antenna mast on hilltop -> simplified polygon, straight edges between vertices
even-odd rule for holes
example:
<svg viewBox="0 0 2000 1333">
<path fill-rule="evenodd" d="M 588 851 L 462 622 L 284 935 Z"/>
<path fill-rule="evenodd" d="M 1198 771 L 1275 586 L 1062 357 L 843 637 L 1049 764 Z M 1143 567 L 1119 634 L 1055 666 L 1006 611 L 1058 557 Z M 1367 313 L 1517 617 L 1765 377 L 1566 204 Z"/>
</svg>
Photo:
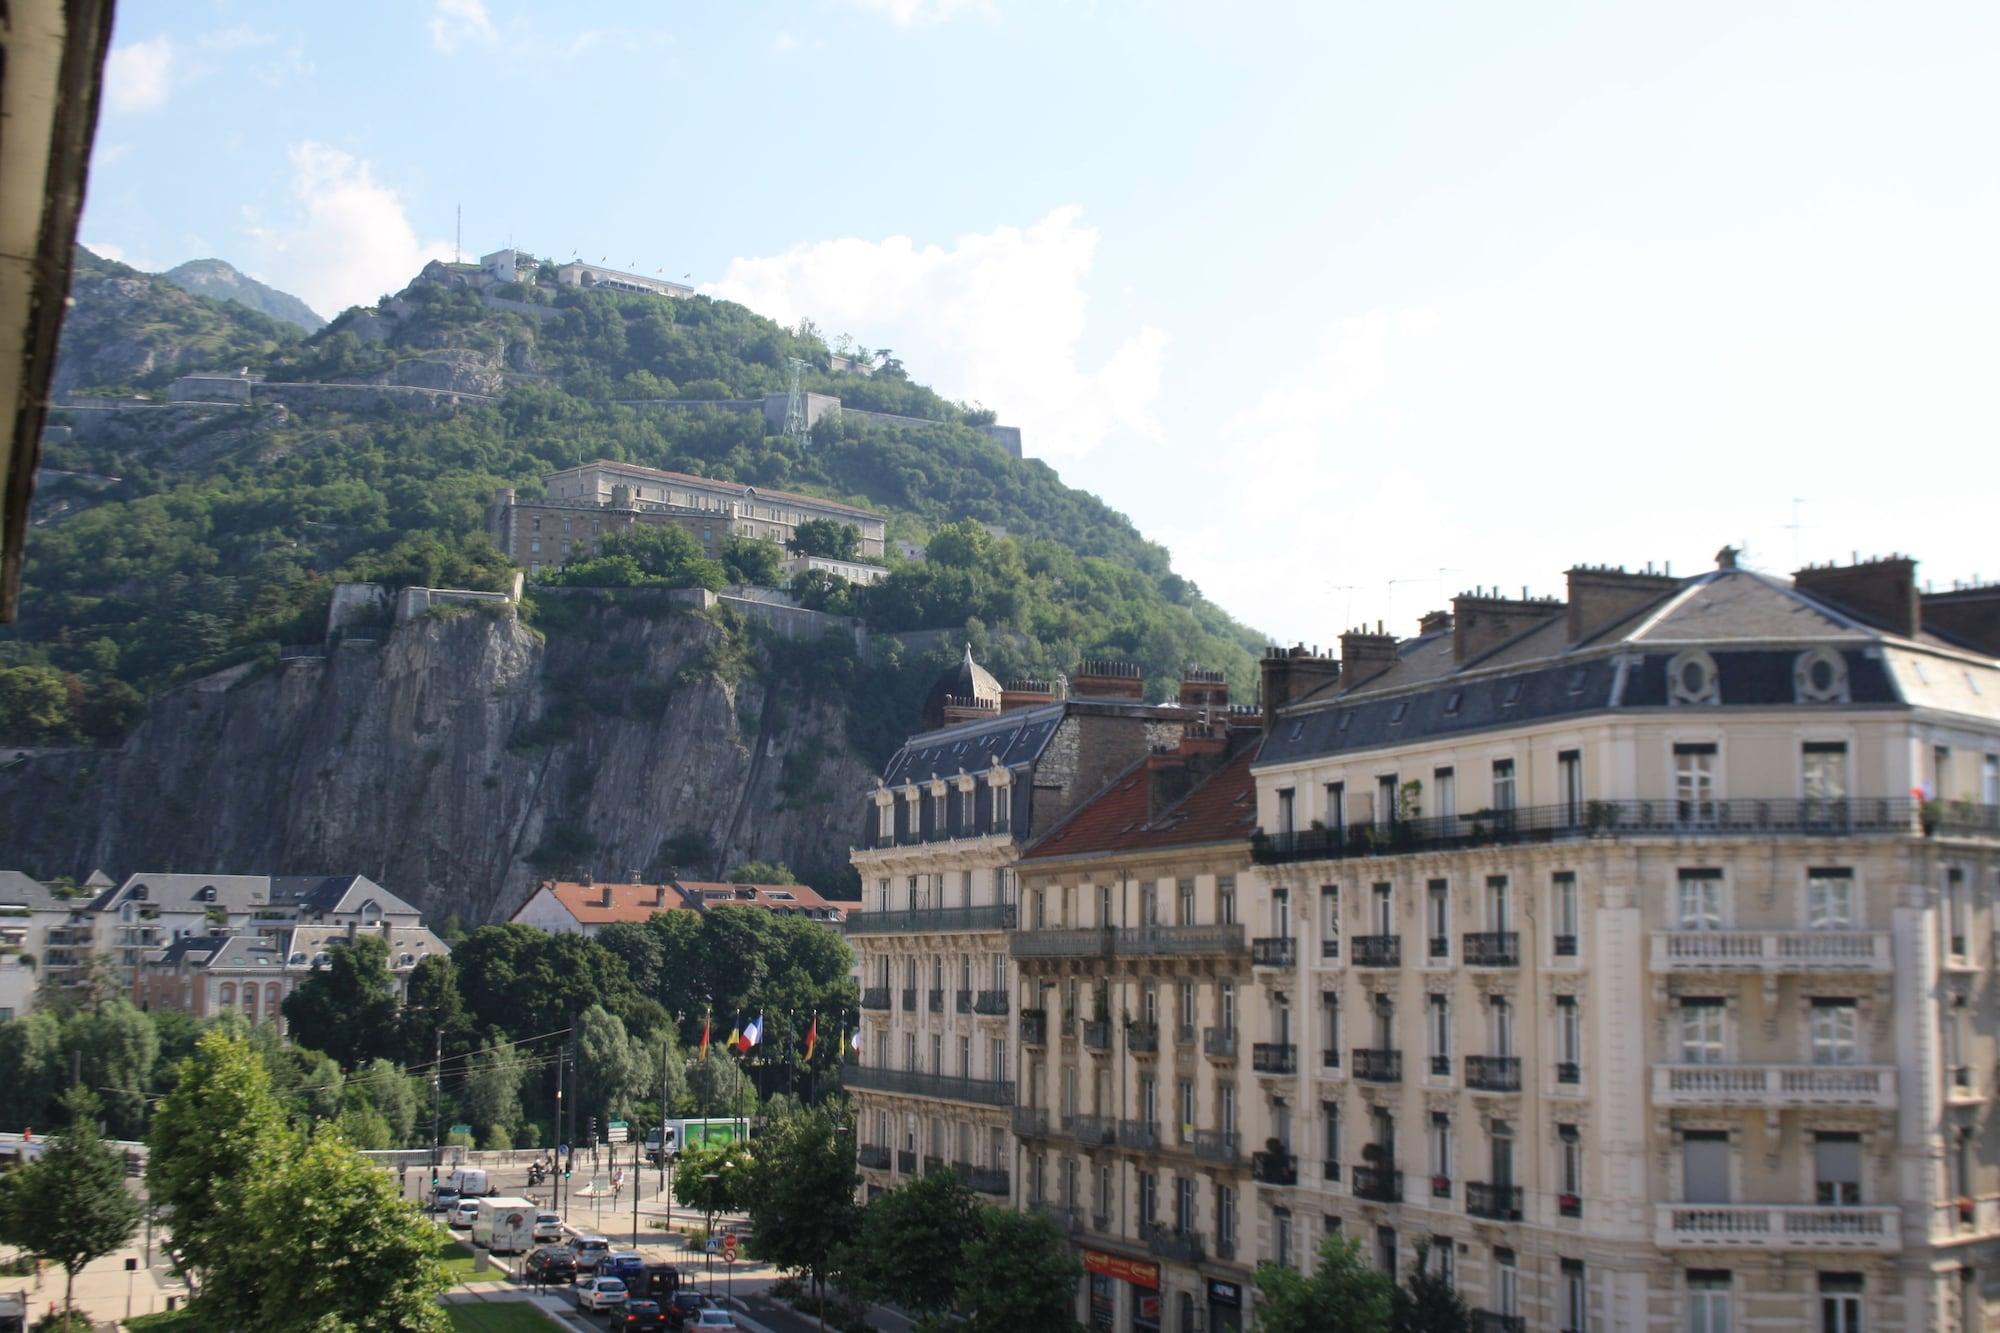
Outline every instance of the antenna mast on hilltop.
<svg viewBox="0 0 2000 1333">
<path fill-rule="evenodd" d="M 786 436 L 802 452 L 810 446 L 810 436 L 802 388 L 802 374 L 807 362 L 799 358 L 789 358 L 790 374 L 789 393 L 784 431 Z"/>
</svg>

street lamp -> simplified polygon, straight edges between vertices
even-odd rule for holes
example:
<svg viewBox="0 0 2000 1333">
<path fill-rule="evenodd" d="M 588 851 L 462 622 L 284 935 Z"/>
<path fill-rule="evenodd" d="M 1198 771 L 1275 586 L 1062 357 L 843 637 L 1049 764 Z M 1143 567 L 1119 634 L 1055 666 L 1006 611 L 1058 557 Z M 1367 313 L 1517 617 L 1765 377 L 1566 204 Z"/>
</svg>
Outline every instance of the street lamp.
<svg viewBox="0 0 2000 1333">
<path fill-rule="evenodd" d="M 712 1209 L 707 1212 L 708 1224 L 704 1245 L 707 1273 L 708 1296 L 713 1297 L 712 1273 L 714 1252 L 714 1232 L 713 1219 L 715 1215 Z M 716 1171 L 703 1174 L 702 1178 L 708 1185 L 707 1204 L 713 1205 L 716 1185 L 721 1176 Z"/>
</svg>

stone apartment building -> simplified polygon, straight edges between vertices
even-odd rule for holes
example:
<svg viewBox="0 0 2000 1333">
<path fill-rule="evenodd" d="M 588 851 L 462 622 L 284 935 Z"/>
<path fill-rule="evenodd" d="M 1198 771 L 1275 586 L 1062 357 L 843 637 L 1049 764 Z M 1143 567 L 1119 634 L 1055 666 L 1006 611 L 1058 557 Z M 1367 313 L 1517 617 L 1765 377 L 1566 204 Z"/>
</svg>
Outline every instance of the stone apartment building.
<svg viewBox="0 0 2000 1333">
<path fill-rule="evenodd" d="M 864 1186 L 871 1196 L 922 1171 L 958 1165 L 980 1191 L 1002 1201 L 1018 1197 L 1013 1142 L 1020 973 L 1009 948 L 1017 920 L 1016 866 L 1024 846 L 1154 747 L 1176 743 L 1193 712 L 1179 704 L 1147 704 L 1137 670 L 1120 664 L 1088 663 L 1070 680 L 1070 698 L 1057 700 L 1047 682 L 998 683 L 969 653 L 936 682 L 924 706 L 923 731 L 909 738 L 891 759 L 864 805 L 861 842 L 850 857 L 862 884 L 864 909 L 845 923 L 862 985 L 859 1063 L 848 1065 L 844 1080 L 855 1100 Z"/>
<path fill-rule="evenodd" d="M 1265 953 L 1267 985 L 1242 1007 L 1262 1101 L 1243 1117 L 1275 1142 L 1242 1221 L 1257 1258 L 1306 1268 L 1322 1231 L 1341 1230 L 1386 1269 L 1405 1271 L 1422 1243 L 1494 1330 L 1973 1330 L 1989 1326 L 2000 1289 L 2000 1129 L 1995 1123 L 1994 893 L 2000 854 L 2000 589 L 1962 590 L 1928 606 L 1904 557 L 1801 571 L 1789 582 L 1739 567 L 1730 550 L 1695 578 L 1578 567 L 1561 602 L 1465 595 L 1405 642 L 1374 632 L 1343 635 L 1339 661 L 1293 649 L 1265 661 L 1268 731 L 1256 762 L 1255 919 L 1289 942 Z"/>
</svg>

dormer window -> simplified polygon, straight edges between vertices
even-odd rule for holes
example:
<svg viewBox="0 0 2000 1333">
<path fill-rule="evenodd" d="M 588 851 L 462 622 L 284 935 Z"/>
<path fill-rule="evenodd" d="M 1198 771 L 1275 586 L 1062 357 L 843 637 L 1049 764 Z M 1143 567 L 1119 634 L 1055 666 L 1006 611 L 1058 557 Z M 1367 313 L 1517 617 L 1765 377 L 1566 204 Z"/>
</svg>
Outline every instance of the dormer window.
<svg viewBox="0 0 2000 1333">
<path fill-rule="evenodd" d="M 1847 669 L 1843 656 L 1829 649 L 1817 648 L 1799 654 L 1795 660 L 1793 673 L 1795 696 L 1799 702 L 1821 702 L 1844 703 L 1849 701 L 1849 686 Z"/>
<path fill-rule="evenodd" d="M 1675 656 L 1668 665 L 1668 693 L 1670 703 L 1677 705 L 1714 705 L 1720 703 L 1719 681 L 1715 663 L 1707 653 L 1699 649 L 1689 649 Z"/>
<path fill-rule="evenodd" d="M 149 887 L 142 883 L 135 886 L 131 892 L 130 896 L 133 900 L 142 901 L 148 900 L 149 892 Z"/>
<path fill-rule="evenodd" d="M 197 902 L 210 903 L 216 901 L 217 897 L 216 887 L 212 885 L 205 885 L 197 891 L 195 897 Z"/>
</svg>

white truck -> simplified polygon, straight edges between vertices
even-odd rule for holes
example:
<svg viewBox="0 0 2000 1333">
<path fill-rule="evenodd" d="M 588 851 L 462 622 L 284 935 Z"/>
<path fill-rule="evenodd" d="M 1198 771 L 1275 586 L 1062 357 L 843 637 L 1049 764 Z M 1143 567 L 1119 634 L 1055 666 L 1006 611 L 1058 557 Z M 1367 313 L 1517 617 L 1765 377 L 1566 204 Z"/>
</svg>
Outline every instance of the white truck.
<svg viewBox="0 0 2000 1333">
<path fill-rule="evenodd" d="M 534 1234 L 538 1207 L 525 1197 L 493 1196 L 480 1199 L 471 1230 L 472 1244 L 495 1254 L 525 1254 L 536 1246 Z"/>
<path fill-rule="evenodd" d="M 448 1173 L 441 1184 L 443 1188 L 455 1191 L 464 1199 L 488 1195 L 492 1192 L 489 1175 L 485 1169 L 473 1168 L 457 1168 Z"/>
</svg>

